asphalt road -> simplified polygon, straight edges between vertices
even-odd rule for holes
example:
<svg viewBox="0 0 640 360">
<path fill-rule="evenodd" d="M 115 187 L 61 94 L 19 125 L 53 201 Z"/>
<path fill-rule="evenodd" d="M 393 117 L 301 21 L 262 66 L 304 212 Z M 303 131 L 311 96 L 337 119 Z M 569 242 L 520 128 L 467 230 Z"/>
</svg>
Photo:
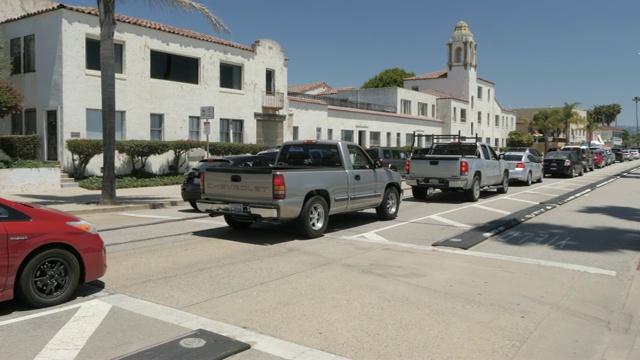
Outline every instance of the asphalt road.
<svg viewBox="0 0 640 360">
<path fill-rule="evenodd" d="M 590 172 L 579 178 L 545 178 L 545 182 L 527 187 L 513 184 L 506 195 L 486 191 L 477 203 L 466 203 L 460 194 L 440 193 L 419 202 L 406 190 L 398 219 L 387 222 L 377 222 L 374 210 L 332 217 L 325 237 L 309 240 L 301 239 L 290 224 L 257 224 L 244 231 L 229 229 L 221 218 L 211 218 L 185 207 L 84 216 L 98 226 L 109 250 L 109 269 L 102 281 L 81 287 L 77 299 L 54 309 L 31 310 L 14 301 L 0 305 L 0 337 L 7 346 L 0 347 L 0 358 L 21 359 L 46 358 L 111 359 L 202 328 L 252 345 L 250 350 L 231 356 L 235 359 L 338 359 L 629 359 L 640 358 L 640 344 L 635 343 L 640 322 L 640 282 L 636 278 L 640 256 L 640 204 L 640 171 L 635 171 L 640 162 L 629 162 Z"/>
</svg>

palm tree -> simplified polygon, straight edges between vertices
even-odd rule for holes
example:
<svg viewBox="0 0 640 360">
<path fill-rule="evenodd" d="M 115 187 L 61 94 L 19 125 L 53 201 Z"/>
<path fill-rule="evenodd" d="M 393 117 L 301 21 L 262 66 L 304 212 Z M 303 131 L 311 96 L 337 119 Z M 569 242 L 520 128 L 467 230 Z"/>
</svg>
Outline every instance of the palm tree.
<svg viewBox="0 0 640 360">
<path fill-rule="evenodd" d="M 99 12 L 100 36 L 100 56 L 101 78 L 103 145 L 103 180 L 101 196 L 101 205 L 111 205 L 116 203 L 115 174 L 115 111 L 116 107 L 115 92 L 115 66 L 114 43 L 114 34 L 116 26 L 115 6 L 116 0 L 97 0 Z M 202 4 L 189 0 L 146 0 L 147 4 L 151 8 L 158 6 L 186 12 L 198 12 L 208 19 L 216 32 L 224 31 L 230 33 L 226 25 Z"/>
<path fill-rule="evenodd" d="M 563 107 L 560 112 L 561 120 L 564 124 L 565 142 L 567 145 L 570 141 L 570 125 L 572 121 L 576 118 L 578 118 L 578 114 L 573 110 L 581 103 L 575 102 L 570 104 L 565 102 Z"/>
<path fill-rule="evenodd" d="M 531 124 L 531 126 L 541 133 L 545 136 L 545 147 L 544 152 L 546 153 L 548 149 L 548 143 L 547 135 L 556 135 L 562 127 L 562 122 L 560 118 L 560 112 L 556 109 L 553 110 L 543 110 L 538 112 L 534 114 Z"/>
<path fill-rule="evenodd" d="M 638 102 L 640 102 L 640 97 L 636 96 L 631 100 L 635 102 L 636 118 L 636 148 L 640 147 L 639 146 L 638 143 L 640 136 L 640 135 L 638 127 Z"/>
</svg>

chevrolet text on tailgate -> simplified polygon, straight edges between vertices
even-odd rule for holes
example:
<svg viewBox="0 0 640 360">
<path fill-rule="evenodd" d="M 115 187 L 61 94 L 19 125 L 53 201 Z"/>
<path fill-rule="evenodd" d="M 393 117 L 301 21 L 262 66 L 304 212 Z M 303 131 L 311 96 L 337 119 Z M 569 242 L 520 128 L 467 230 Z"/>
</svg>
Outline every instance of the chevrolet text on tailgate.
<svg viewBox="0 0 640 360">
<path fill-rule="evenodd" d="M 373 161 L 359 145 L 348 142 L 324 140 L 289 141 L 283 144 L 273 167 L 209 168 L 201 173 L 201 199 L 196 202 L 198 209 L 212 216 L 223 215 L 227 224 L 236 229 L 244 229 L 259 221 L 295 220 L 298 231 L 304 236 L 310 238 L 322 236 L 327 228 L 330 215 L 375 208 L 379 220 L 391 220 L 397 217 L 401 200 L 401 177 L 397 172 L 382 167 L 378 161 Z"/>
<path fill-rule="evenodd" d="M 430 139 L 432 144 L 430 148 L 416 149 L 407 164 L 408 172 L 405 179 L 406 184 L 411 186 L 414 198 L 423 199 L 435 189 L 463 192 L 467 200 L 473 202 L 478 201 L 481 190 L 495 188 L 500 193 L 507 193 L 509 183 L 509 172 L 508 165 L 505 160 L 499 158 L 494 150 L 488 144 L 480 143 L 476 137 L 470 142 L 466 142 L 466 138 L 459 135 L 426 135 L 414 133 L 414 142 L 422 137 Z"/>
</svg>

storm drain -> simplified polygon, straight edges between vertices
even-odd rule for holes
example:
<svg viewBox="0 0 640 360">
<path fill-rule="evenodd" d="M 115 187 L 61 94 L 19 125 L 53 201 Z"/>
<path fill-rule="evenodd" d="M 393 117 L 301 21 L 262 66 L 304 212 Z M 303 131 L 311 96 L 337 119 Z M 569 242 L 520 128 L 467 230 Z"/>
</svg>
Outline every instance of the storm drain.
<svg viewBox="0 0 640 360">
<path fill-rule="evenodd" d="M 199 329 L 174 339 L 151 346 L 123 356 L 115 359 L 138 360 L 170 360 L 189 359 L 208 360 L 223 359 L 249 349 L 250 345 L 225 336 L 221 335 L 203 329 Z"/>
</svg>

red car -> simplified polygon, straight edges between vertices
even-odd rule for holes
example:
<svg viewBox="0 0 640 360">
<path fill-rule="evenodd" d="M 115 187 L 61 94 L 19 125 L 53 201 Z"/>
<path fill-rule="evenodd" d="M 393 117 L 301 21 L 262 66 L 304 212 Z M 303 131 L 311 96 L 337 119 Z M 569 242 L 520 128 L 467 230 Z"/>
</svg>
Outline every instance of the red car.
<svg viewBox="0 0 640 360">
<path fill-rule="evenodd" d="M 91 224 L 72 215 L 53 209 L 30 203 L 20 203 L 0 198 L 0 301 L 10 300 L 16 297 L 33 307 L 44 307 L 57 305 L 66 301 L 72 296 L 79 284 L 95 280 L 104 275 L 107 267 L 105 246 L 95 227 Z"/>
<path fill-rule="evenodd" d="M 594 162 L 594 166 L 598 168 L 602 168 L 606 166 L 606 159 L 604 155 L 601 151 L 597 150 L 592 150 L 591 152 L 593 155 Z"/>
</svg>

